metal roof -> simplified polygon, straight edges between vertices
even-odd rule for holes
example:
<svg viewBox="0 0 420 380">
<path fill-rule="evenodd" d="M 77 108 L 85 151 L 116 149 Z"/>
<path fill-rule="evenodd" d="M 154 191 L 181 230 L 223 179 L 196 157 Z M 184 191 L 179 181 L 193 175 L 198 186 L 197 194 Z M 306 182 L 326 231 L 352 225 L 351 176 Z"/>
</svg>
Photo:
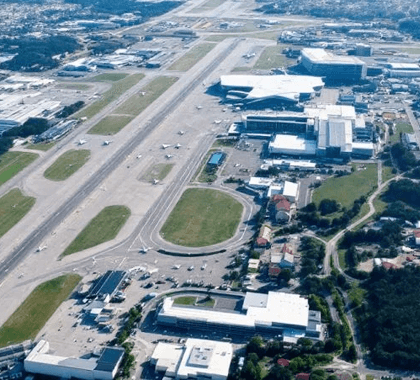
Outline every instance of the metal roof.
<svg viewBox="0 0 420 380">
<path fill-rule="evenodd" d="M 112 296 L 118 288 L 128 272 L 122 271 L 115 271 L 109 270 L 99 279 L 93 284 L 87 296 L 89 298 L 93 298 L 107 294 Z"/>
</svg>

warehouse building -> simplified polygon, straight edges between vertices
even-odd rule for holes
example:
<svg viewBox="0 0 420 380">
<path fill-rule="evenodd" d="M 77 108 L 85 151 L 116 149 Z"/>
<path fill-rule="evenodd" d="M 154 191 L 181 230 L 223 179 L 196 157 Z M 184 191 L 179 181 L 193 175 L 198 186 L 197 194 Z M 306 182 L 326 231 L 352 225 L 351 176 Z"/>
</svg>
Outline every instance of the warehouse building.
<svg viewBox="0 0 420 380">
<path fill-rule="evenodd" d="M 24 361 L 24 368 L 28 373 L 59 377 L 65 379 L 76 378 L 86 380 L 112 380 L 115 376 L 117 372 L 124 355 L 125 349 L 118 347 L 108 347 L 104 348 L 99 358 L 82 359 L 80 358 L 71 358 L 48 354 L 49 350 L 49 342 L 41 340 L 30 353 Z"/>
<path fill-rule="evenodd" d="M 420 66 L 416 63 L 388 63 L 385 66 L 386 68 L 385 72 L 389 77 L 394 78 L 401 78 L 420 77 Z"/>
<path fill-rule="evenodd" d="M 160 342 L 156 347 L 150 359 L 151 364 L 154 365 L 157 372 L 163 372 L 166 378 L 174 378 L 178 380 L 187 379 L 226 380 L 233 355 L 232 345 L 230 343 L 207 340 L 191 339 L 187 339 L 184 344 L 171 344 Z"/>
<path fill-rule="evenodd" d="M 277 292 L 271 292 L 267 294 L 247 292 L 245 297 L 241 312 L 235 312 L 211 310 L 206 310 L 195 307 L 176 306 L 172 297 L 165 298 L 159 308 L 157 314 L 157 323 L 176 328 L 191 329 L 203 331 L 217 331 L 235 336 L 251 336 L 257 334 L 271 337 L 277 334 L 289 338 L 309 337 L 315 339 L 321 339 L 321 318 L 320 313 L 309 310 L 308 300 L 296 294 Z"/>
<path fill-rule="evenodd" d="M 304 48 L 301 53 L 301 63 L 303 66 L 310 74 L 325 78 L 330 81 L 337 82 L 357 82 L 365 78 L 367 69 L 365 62 L 354 56 L 341 56 L 335 55 L 323 49 L 315 48 Z"/>
</svg>

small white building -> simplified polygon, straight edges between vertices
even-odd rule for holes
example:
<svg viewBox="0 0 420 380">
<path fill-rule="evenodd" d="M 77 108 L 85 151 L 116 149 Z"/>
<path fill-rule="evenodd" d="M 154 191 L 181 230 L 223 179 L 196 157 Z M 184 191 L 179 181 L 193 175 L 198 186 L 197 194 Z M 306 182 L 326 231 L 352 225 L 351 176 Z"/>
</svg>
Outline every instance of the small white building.
<svg viewBox="0 0 420 380">
<path fill-rule="evenodd" d="M 49 354 L 49 343 L 42 339 L 29 354 L 24 361 L 24 370 L 29 373 L 53 376 L 65 379 L 76 378 L 86 380 L 112 380 L 115 376 L 117 372 L 124 355 L 124 349 L 119 347 L 106 347 L 99 358 L 83 359 L 79 358 L 65 357 Z"/>
<path fill-rule="evenodd" d="M 195 339 L 187 339 L 185 344 L 176 344 L 158 343 L 150 359 L 152 365 L 155 365 L 157 372 L 164 372 L 166 377 L 178 379 L 194 379 L 225 380 L 228 375 L 233 353 L 232 345 L 230 343 Z"/>
<path fill-rule="evenodd" d="M 415 243 L 416 245 L 420 245 L 420 229 L 417 229 L 413 231 L 414 239 L 415 239 Z"/>
<path fill-rule="evenodd" d="M 299 184 L 297 183 L 286 181 L 285 181 L 282 195 L 290 202 L 293 203 L 295 203 L 296 199 L 298 196 L 298 192 Z"/>
</svg>

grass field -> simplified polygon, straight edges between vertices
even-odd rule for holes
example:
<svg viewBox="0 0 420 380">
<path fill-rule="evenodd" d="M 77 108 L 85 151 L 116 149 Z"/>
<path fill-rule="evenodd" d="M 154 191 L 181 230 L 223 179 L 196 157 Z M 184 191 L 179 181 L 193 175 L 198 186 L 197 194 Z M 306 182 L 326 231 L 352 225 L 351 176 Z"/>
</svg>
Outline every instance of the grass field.
<svg viewBox="0 0 420 380">
<path fill-rule="evenodd" d="M 395 175 L 392 171 L 393 169 L 393 168 L 389 166 L 383 165 L 382 166 L 382 182 L 385 182 L 390 179 L 396 176 Z"/>
<path fill-rule="evenodd" d="M 396 130 L 394 134 L 389 136 L 390 142 L 391 144 L 396 143 L 400 141 L 400 133 L 413 133 L 413 129 L 410 122 L 399 122 L 397 123 L 396 124 Z"/>
<path fill-rule="evenodd" d="M 265 70 L 286 66 L 291 62 L 293 62 L 293 60 L 288 59 L 281 53 L 282 49 L 279 45 L 275 46 L 270 46 L 265 48 L 258 60 L 254 66 L 254 69 L 258 69 Z"/>
<path fill-rule="evenodd" d="M 231 72 L 248 72 L 252 70 L 252 67 L 236 67 L 232 69 Z"/>
<path fill-rule="evenodd" d="M 224 0 L 209 0 L 202 5 L 192 9 L 192 10 L 187 13 L 200 13 L 217 8 L 219 6 L 224 3 Z"/>
<path fill-rule="evenodd" d="M 164 76 L 155 78 L 138 93 L 132 96 L 116 109 L 113 114 L 105 117 L 88 131 L 89 134 L 108 135 L 112 135 L 116 134 L 144 110 L 179 79 L 176 77 L 169 77 Z"/>
<path fill-rule="evenodd" d="M 130 209 L 124 206 L 115 205 L 106 207 L 90 221 L 88 225 L 84 228 L 60 256 L 65 256 L 84 250 L 114 239 L 118 234 L 118 233 L 124 225 L 131 214 Z"/>
<path fill-rule="evenodd" d="M 206 246 L 222 242 L 232 237 L 235 233 L 241 218 L 243 208 L 242 204 L 227 194 L 216 190 L 206 189 L 187 189 L 183 194 L 162 228 L 161 233 L 162 237 L 166 240 L 179 245 L 191 247 L 199 247 Z"/>
<path fill-rule="evenodd" d="M 68 274 L 43 283 L 36 287 L 26 299 L 10 317 L 0 329 L 0 345 L 1 347 L 20 342 L 29 339 L 33 340 L 46 323 L 63 301 L 67 299 L 75 287 L 81 279 L 80 275 L 72 274 Z"/>
<path fill-rule="evenodd" d="M 212 298 L 209 299 L 205 298 L 197 299 L 197 297 L 193 296 L 181 296 L 174 299 L 174 305 L 180 305 L 191 306 L 204 307 L 211 308 L 215 305 L 215 300 Z"/>
<path fill-rule="evenodd" d="M 73 116 L 79 118 L 84 117 L 91 118 L 108 105 L 112 102 L 120 97 L 125 92 L 144 78 L 144 74 L 132 74 L 112 84 L 112 87 L 107 91 L 102 94 L 101 98 L 92 104 L 86 107 Z"/>
<path fill-rule="evenodd" d="M 342 207 L 351 208 L 354 201 L 361 196 L 368 194 L 377 187 L 377 168 L 376 164 L 367 164 L 365 170 L 357 170 L 357 165 L 352 165 L 356 170 L 352 174 L 341 177 L 332 177 L 323 182 L 321 186 L 316 189 L 313 194 L 313 200 L 318 206 L 322 199 L 328 199 L 335 200 L 340 203 Z"/>
<path fill-rule="evenodd" d="M 143 111 L 154 101 L 159 97 L 179 79 L 176 77 L 168 76 L 161 76 L 152 80 L 150 83 L 143 87 L 140 93 L 134 95 L 127 100 L 113 112 L 116 114 L 127 114 L 137 116 Z M 140 94 L 144 93 L 144 95 Z"/>
<path fill-rule="evenodd" d="M 104 74 L 100 74 L 88 80 L 91 81 L 97 82 L 108 81 L 118 81 L 123 79 L 127 77 L 129 75 L 125 73 L 102 73 Z"/>
<path fill-rule="evenodd" d="M 55 181 L 61 181 L 65 180 L 75 173 L 79 169 L 89 160 L 90 156 L 90 150 L 74 150 L 74 149 L 66 152 L 61 155 L 44 173 L 44 177 L 50 180 Z"/>
<path fill-rule="evenodd" d="M 0 186 L 6 182 L 17 174 L 27 166 L 32 163 L 35 159 L 39 157 L 38 154 L 33 153 L 17 152 L 7 152 L 0 156 Z"/>
<path fill-rule="evenodd" d="M 19 189 L 13 189 L 0 198 L 0 238 L 6 233 L 26 215 L 35 203 L 36 199 L 32 197 L 24 196 Z"/>
<path fill-rule="evenodd" d="M 150 168 L 147 171 L 141 178 L 141 180 L 149 182 L 153 181 L 155 179 L 162 181 L 169 173 L 175 164 L 171 163 L 167 164 L 163 163 L 159 163 L 154 165 Z"/>
<path fill-rule="evenodd" d="M 91 87 L 91 86 L 87 84 L 75 83 L 58 83 L 56 86 L 56 88 L 63 89 L 74 90 L 85 91 L 90 89 Z"/>
<path fill-rule="evenodd" d="M 134 119 L 134 116 L 122 115 L 109 115 L 100 120 L 98 123 L 88 130 L 87 134 L 106 135 L 113 135 L 117 133 L 122 129 L 129 123 Z"/>
<path fill-rule="evenodd" d="M 50 142 L 48 143 L 42 143 L 32 144 L 26 145 L 26 149 L 42 151 L 47 151 L 53 147 L 54 145 L 55 147 L 56 142 Z"/>
<path fill-rule="evenodd" d="M 216 46 L 216 44 L 206 43 L 202 43 L 195 46 L 183 56 L 175 62 L 168 68 L 169 70 L 186 71 L 188 70 L 196 64 Z"/>
<path fill-rule="evenodd" d="M 182 296 L 174 299 L 174 305 L 194 305 L 197 299 L 197 297 L 191 296 Z"/>
</svg>

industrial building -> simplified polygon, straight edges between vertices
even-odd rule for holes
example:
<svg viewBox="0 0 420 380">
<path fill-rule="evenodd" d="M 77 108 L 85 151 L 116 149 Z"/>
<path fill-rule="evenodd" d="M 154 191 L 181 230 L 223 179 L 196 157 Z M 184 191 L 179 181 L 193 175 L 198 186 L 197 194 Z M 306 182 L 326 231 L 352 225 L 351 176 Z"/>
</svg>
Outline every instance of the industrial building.
<svg viewBox="0 0 420 380">
<path fill-rule="evenodd" d="M 65 379 L 76 378 L 86 380 L 112 380 L 116 374 L 125 352 L 124 348 L 116 347 L 108 347 L 104 348 L 99 358 L 92 358 L 88 359 L 65 357 L 49 354 L 49 344 L 46 340 L 41 340 L 24 360 L 24 368 L 28 373 L 54 376 Z"/>
<path fill-rule="evenodd" d="M 282 75 L 225 75 L 220 77 L 220 87 L 225 93 L 225 102 L 239 103 L 249 106 L 256 106 L 275 105 L 276 103 L 287 104 L 295 104 L 302 100 L 311 98 L 324 87 L 324 83 L 321 78 L 312 76 Z"/>
<path fill-rule="evenodd" d="M 357 82 L 365 78 L 367 69 L 366 63 L 354 56 L 338 56 L 319 48 L 306 48 L 301 51 L 301 63 L 303 66 L 310 74 L 323 77 L 330 81 L 349 82 Z"/>
<path fill-rule="evenodd" d="M 321 318 L 320 313 L 309 310 L 308 300 L 296 294 L 277 292 L 271 292 L 267 294 L 247 292 L 245 296 L 241 312 L 208 310 L 195 307 L 176 306 L 172 297 L 165 298 L 159 308 L 157 314 L 157 322 L 162 325 L 176 328 L 191 329 L 206 331 L 217 331 L 235 336 L 248 336 L 256 334 L 272 336 L 276 334 L 280 334 L 285 338 L 297 339 L 301 337 L 308 337 L 321 340 Z"/>
<path fill-rule="evenodd" d="M 38 99 L 36 98 L 42 94 L 38 92 L 27 92 L 23 94 L 0 94 L 0 134 L 8 129 L 19 126 L 26 122 L 30 118 L 35 118 L 39 117 L 51 119 L 55 113 L 59 111 L 62 107 L 60 101 L 44 99 Z"/>
<path fill-rule="evenodd" d="M 233 356 L 233 349 L 230 343 L 207 340 L 191 339 L 187 339 L 184 344 L 171 344 L 159 342 L 154 351 L 150 359 L 151 364 L 154 365 L 157 372 L 163 372 L 165 377 L 179 379 L 196 379 L 225 380 L 228 376 L 230 364 Z"/>
</svg>

